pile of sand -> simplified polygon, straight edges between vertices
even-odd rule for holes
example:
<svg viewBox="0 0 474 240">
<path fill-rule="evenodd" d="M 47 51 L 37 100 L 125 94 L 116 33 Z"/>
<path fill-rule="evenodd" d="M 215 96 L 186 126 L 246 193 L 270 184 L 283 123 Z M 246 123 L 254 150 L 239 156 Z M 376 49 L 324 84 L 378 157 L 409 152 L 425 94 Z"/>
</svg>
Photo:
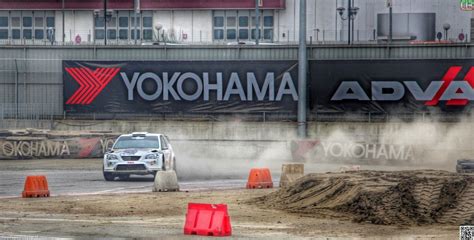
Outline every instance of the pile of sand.
<svg viewBox="0 0 474 240">
<path fill-rule="evenodd" d="M 349 217 L 358 222 L 368 222 L 376 224 L 429 224 L 433 223 L 474 224 L 474 176 L 463 175 L 441 171 L 426 171 L 404 171 L 396 172 L 366 171 L 343 173 L 309 174 L 289 186 L 271 194 L 256 199 L 258 204 L 264 207 L 278 209 L 294 213 L 315 214 L 326 214 L 330 211 L 336 215 Z"/>
</svg>

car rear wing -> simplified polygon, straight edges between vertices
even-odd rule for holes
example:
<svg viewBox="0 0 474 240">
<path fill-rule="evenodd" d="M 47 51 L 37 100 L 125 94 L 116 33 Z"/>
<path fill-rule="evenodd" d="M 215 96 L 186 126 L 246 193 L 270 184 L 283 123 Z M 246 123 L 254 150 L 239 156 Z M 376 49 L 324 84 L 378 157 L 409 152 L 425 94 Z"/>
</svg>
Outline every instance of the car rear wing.
<svg viewBox="0 0 474 240">
<path fill-rule="evenodd" d="M 145 136 L 149 133 L 145 132 L 133 132 L 132 135 L 132 137 L 147 137 Z"/>
</svg>

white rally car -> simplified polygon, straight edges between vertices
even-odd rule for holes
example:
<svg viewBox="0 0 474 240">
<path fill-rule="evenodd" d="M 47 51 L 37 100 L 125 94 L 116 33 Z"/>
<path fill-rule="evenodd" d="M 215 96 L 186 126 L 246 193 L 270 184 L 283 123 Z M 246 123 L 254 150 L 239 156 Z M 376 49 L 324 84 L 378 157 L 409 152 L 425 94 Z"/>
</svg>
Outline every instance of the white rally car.
<svg viewBox="0 0 474 240">
<path fill-rule="evenodd" d="M 104 155 L 103 162 L 103 175 L 106 181 L 113 181 L 117 176 L 121 179 L 128 179 L 131 174 L 142 175 L 152 174 L 155 175 L 159 171 L 164 171 L 172 169 L 176 171 L 176 161 L 174 152 L 169 140 L 168 137 L 162 134 L 155 134 L 143 132 L 136 132 L 136 133 L 121 135 L 115 142 L 110 150 Z"/>
</svg>

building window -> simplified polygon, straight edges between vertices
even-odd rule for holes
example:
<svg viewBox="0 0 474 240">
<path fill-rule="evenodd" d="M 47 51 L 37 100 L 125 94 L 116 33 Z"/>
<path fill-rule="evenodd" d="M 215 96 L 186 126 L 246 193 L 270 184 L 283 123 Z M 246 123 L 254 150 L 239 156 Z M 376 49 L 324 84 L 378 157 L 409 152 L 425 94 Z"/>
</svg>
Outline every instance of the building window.
<svg viewBox="0 0 474 240">
<path fill-rule="evenodd" d="M 19 17 L 12 17 L 11 20 L 12 26 L 11 32 L 12 30 L 12 39 L 21 39 L 21 18 Z"/>
<path fill-rule="evenodd" d="M 128 35 L 129 28 L 129 18 L 124 16 L 125 17 L 119 17 L 119 39 L 122 40 L 128 40 L 129 33 Z"/>
<path fill-rule="evenodd" d="M 112 30 L 107 30 L 107 38 L 110 39 L 117 39 L 117 33 L 115 29 L 110 29 Z"/>
<path fill-rule="evenodd" d="M 42 17 L 35 17 L 34 24 L 35 29 L 34 32 L 34 38 L 37 39 L 44 39 L 44 18 Z"/>
<path fill-rule="evenodd" d="M 214 17 L 214 28 L 213 33 L 215 41 L 216 40 L 224 40 L 224 16 L 218 16 Z"/>
<path fill-rule="evenodd" d="M 32 17 L 23 17 L 23 27 L 26 28 L 31 28 L 32 26 Z"/>
<path fill-rule="evenodd" d="M 46 17 L 47 26 L 48 28 L 53 27 L 54 29 L 54 24 L 55 20 L 54 22 L 54 17 Z"/>
<path fill-rule="evenodd" d="M 224 17 L 214 17 L 214 27 L 224 27 Z"/>
<path fill-rule="evenodd" d="M 228 29 L 227 32 L 227 37 L 226 35 L 227 40 L 235 40 L 237 36 L 236 31 L 235 29 Z"/>
<path fill-rule="evenodd" d="M 126 30 L 119 30 L 119 39 L 122 40 L 128 40 L 128 29 Z"/>
<path fill-rule="evenodd" d="M 151 40 L 153 39 L 152 18 L 151 16 L 143 16 L 143 39 L 146 40 Z"/>
<path fill-rule="evenodd" d="M 137 14 L 137 22 L 135 27 L 135 16 L 133 12 L 132 15 L 130 17 L 130 34 L 131 40 L 139 40 L 141 39 L 140 30 L 140 22 L 141 24 L 140 18 L 140 14 Z M 136 34 L 135 32 L 136 30 Z"/>
<path fill-rule="evenodd" d="M 143 11 L 136 15 L 137 19 L 136 34 L 135 33 L 135 12 L 131 11 L 114 11 L 110 19 L 107 23 L 107 39 L 113 40 L 130 41 L 134 41 L 136 36 L 137 40 L 141 41 L 146 40 L 150 41 L 153 40 L 153 19 L 151 11 Z M 95 26 L 95 40 L 103 40 L 105 36 L 104 33 L 104 23 L 103 18 L 97 19 L 96 17 Z"/>
<path fill-rule="evenodd" d="M 107 39 L 113 40 L 117 39 L 117 17 L 113 16 L 115 17 L 111 17 L 110 20 L 107 21 Z"/>
<path fill-rule="evenodd" d="M 264 16 L 263 27 L 264 28 L 263 32 L 263 36 L 265 40 L 272 40 L 273 38 L 273 25 L 274 19 L 273 21 L 273 16 Z"/>
<path fill-rule="evenodd" d="M 214 39 L 219 40 L 224 40 L 224 30 L 222 29 L 215 29 L 214 32 Z"/>
<path fill-rule="evenodd" d="M 0 29 L 0 39 L 8 39 L 8 30 L 2 29 Z"/>
<path fill-rule="evenodd" d="M 103 30 L 99 29 L 96 29 L 95 32 L 95 39 L 99 40 L 103 40 L 105 37 L 104 31 L 106 30 L 101 29 Z"/>
<path fill-rule="evenodd" d="M 239 16 L 239 40 L 248 40 L 249 36 L 249 28 L 248 30 L 249 24 L 249 17 L 247 16 Z"/>
<path fill-rule="evenodd" d="M 239 10 L 237 11 L 229 10 L 227 11 L 215 11 L 213 18 L 213 34 L 214 40 L 234 41 L 239 40 L 239 41 L 254 40 L 256 36 L 256 23 L 255 12 L 252 10 Z M 274 18 L 272 10 L 262 10 L 259 18 L 260 22 L 259 26 L 260 32 L 260 39 L 264 41 L 273 41 Z"/>
<path fill-rule="evenodd" d="M 49 41 L 54 41 L 55 37 L 55 18 L 50 16 L 46 16 L 46 29 L 45 33 L 46 37 Z"/>
<path fill-rule="evenodd" d="M 34 38 L 37 39 L 44 39 L 44 31 L 42 30 L 35 30 Z"/>
<path fill-rule="evenodd" d="M 103 40 L 105 37 L 105 20 L 100 14 L 95 16 L 94 26 L 95 28 L 94 35 L 96 40 Z"/>
<path fill-rule="evenodd" d="M 0 27 L 8 27 L 8 17 L 0 17 Z"/>
<path fill-rule="evenodd" d="M 0 17 L 0 39 L 8 39 L 9 34 L 8 33 L 9 21 L 8 17 Z"/>
<path fill-rule="evenodd" d="M 20 29 L 12 29 L 12 39 L 21 39 L 21 34 Z"/>
<path fill-rule="evenodd" d="M 54 17 L 49 16 L 55 13 L 51 11 L 11 11 L 7 17 L 5 13 L 0 12 L 0 39 L 12 39 L 16 40 L 21 39 L 36 39 L 41 40 L 45 39 L 46 34 L 45 29 L 46 31 L 45 24 L 49 27 L 54 28 Z"/>
<path fill-rule="evenodd" d="M 237 23 L 236 21 L 237 17 L 235 16 L 231 16 L 226 18 L 226 33 L 227 31 L 226 39 L 229 40 L 236 40 L 237 38 L 237 33 L 236 29 L 237 27 Z"/>
<path fill-rule="evenodd" d="M 153 38 L 153 30 L 151 29 L 144 29 L 143 32 L 143 39 L 146 40 L 152 40 Z"/>
<path fill-rule="evenodd" d="M 23 38 L 28 39 L 32 39 L 32 30 L 30 29 L 24 29 L 23 32 Z"/>
<path fill-rule="evenodd" d="M 248 40 L 249 35 L 248 34 L 248 29 L 239 29 L 239 40 Z"/>
</svg>

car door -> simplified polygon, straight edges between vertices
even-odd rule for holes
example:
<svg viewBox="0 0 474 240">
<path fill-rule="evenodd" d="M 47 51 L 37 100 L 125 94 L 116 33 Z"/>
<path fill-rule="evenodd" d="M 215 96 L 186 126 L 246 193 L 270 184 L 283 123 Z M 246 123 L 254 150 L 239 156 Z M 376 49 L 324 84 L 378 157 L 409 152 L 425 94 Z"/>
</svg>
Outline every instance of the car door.
<svg viewBox="0 0 474 240">
<path fill-rule="evenodd" d="M 162 151 L 164 155 L 164 159 L 166 170 L 168 170 L 172 167 L 170 167 L 171 157 L 171 151 L 169 146 L 167 142 L 163 136 L 161 134 L 160 139 L 160 141 L 162 149 Z"/>
</svg>

